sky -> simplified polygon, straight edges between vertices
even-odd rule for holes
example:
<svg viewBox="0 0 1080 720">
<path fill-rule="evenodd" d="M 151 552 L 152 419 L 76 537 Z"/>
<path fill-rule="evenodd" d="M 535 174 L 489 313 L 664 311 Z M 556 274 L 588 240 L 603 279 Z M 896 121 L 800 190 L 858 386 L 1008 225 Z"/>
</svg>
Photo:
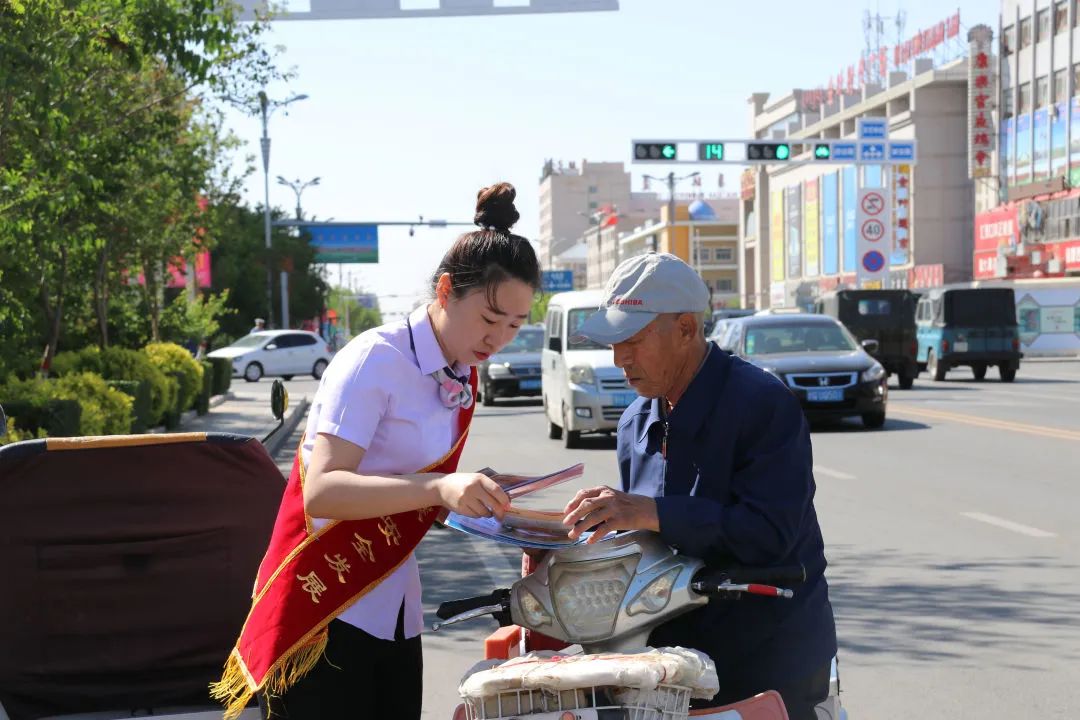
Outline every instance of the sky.
<svg viewBox="0 0 1080 720">
<path fill-rule="evenodd" d="M 539 223 L 537 195 L 544 159 L 624 162 L 633 173 L 633 190 L 642 190 L 641 174 L 667 172 L 663 165 L 629 166 L 632 138 L 732 138 L 749 136 L 749 95 L 769 91 L 778 99 L 795 88 L 822 86 L 857 60 L 865 45 L 862 23 L 866 9 L 892 19 L 900 6 L 906 13 L 905 38 L 961 10 L 962 35 L 979 22 L 997 27 L 999 4 L 993 0 L 904 0 L 831 0 L 815 3 L 793 0 L 621 0 L 618 12 L 376 20 L 275 21 L 267 42 L 281 47 L 280 65 L 296 72 L 291 82 L 267 89 L 272 99 L 303 93 L 310 96 L 271 116 L 270 203 L 292 212 L 296 195 L 273 178 L 320 179 L 320 184 L 303 191 L 304 216 L 337 221 L 410 221 L 418 217 L 471 222 L 478 189 L 504 179 L 516 185 L 521 219 L 514 231 L 535 241 Z M 385 315 L 406 311 L 426 292 L 431 273 L 462 228 L 418 228 L 412 238 L 405 227 L 381 227 L 379 264 L 343 266 L 343 282 L 378 294 Z M 227 125 L 243 142 L 258 170 L 248 180 L 244 197 L 254 205 L 263 203 L 262 163 L 257 161 L 261 120 L 229 110 Z M 724 171 L 727 190 L 736 188 L 740 167 L 679 166 L 674 170 L 702 170 L 705 192 L 717 190 L 717 173 Z M 894 23 L 887 19 L 884 42 L 892 47 L 896 34 Z M 337 266 L 330 266 L 330 281 L 338 283 Z"/>
</svg>

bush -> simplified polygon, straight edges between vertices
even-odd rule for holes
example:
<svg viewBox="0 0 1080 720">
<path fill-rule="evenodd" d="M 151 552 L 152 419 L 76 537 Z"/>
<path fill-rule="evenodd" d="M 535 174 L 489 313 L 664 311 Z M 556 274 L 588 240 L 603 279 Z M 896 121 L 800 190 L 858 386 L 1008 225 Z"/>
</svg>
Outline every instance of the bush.
<svg viewBox="0 0 1080 720">
<path fill-rule="evenodd" d="M 214 367 L 210 362 L 202 361 L 201 364 L 203 371 L 202 384 L 196 405 L 196 410 L 199 415 L 206 415 L 209 411 L 209 405 L 214 379 Z"/>
<path fill-rule="evenodd" d="M 130 434 L 132 426 L 132 398 L 120 391 L 109 387 L 101 377 L 92 373 L 85 372 L 70 374 L 48 383 L 51 395 L 56 398 L 78 401 L 82 409 L 79 432 L 82 436 Z"/>
<path fill-rule="evenodd" d="M 121 391 L 133 399 L 131 432 L 137 434 L 145 433 L 152 426 L 156 419 L 152 412 L 151 384 L 145 380 L 134 381 L 130 380 L 107 380 L 106 382 L 111 388 Z"/>
<path fill-rule="evenodd" d="M 212 395 L 225 395 L 229 390 L 231 385 L 232 369 L 232 360 L 229 358 L 222 358 L 217 357 L 208 359 L 214 368 Z"/>
<path fill-rule="evenodd" d="M 102 354 L 98 347 L 92 346 L 75 351 L 67 351 L 58 353 L 54 358 L 49 372 L 58 377 L 81 372 L 91 372 L 103 376 L 108 376 L 102 365 Z"/>
<path fill-rule="evenodd" d="M 151 427 L 163 422 L 165 413 L 175 404 L 178 388 L 170 388 L 168 376 L 157 367 L 146 353 L 136 350 L 109 347 L 101 353 L 102 376 L 108 380 L 145 381 L 149 384 L 151 405 L 148 422 Z"/>
<path fill-rule="evenodd" d="M 202 384 L 203 367 L 193 357 L 190 352 L 178 345 L 171 343 L 151 343 L 144 349 L 153 364 L 159 369 L 166 373 L 178 373 L 179 387 L 179 396 L 176 408 L 181 412 L 193 407 L 198 397 Z"/>
<path fill-rule="evenodd" d="M 70 400 L 48 399 L 33 400 L 0 400 L 11 426 L 23 434 L 17 439 L 27 439 L 27 437 L 70 437 L 79 435 L 79 426 L 81 418 L 81 407 L 78 402 Z"/>
<path fill-rule="evenodd" d="M 6 424 L 6 428 L 3 428 L 4 432 L 0 433 L 0 445 L 8 444 L 26 440 L 46 437 L 46 431 L 42 429 L 30 430 L 31 431 L 17 429 L 14 417 L 9 417 Z"/>
<path fill-rule="evenodd" d="M 167 381 L 170 391 L 171 402 L 169 407 L 164 416 L 162 421 L 166 430 L 175 430 L 179 428 L 182 413 L 184 409 L 180 403 L 180 390 L 183 374 L 178 371 L 171 371 L 167 373 Z"/>
</svg>

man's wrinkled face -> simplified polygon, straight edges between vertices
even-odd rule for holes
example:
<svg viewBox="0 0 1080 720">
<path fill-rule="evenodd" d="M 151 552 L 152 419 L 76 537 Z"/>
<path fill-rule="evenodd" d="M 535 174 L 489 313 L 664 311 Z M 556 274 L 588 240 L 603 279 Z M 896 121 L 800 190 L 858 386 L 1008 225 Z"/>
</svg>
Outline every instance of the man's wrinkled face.
<svg viewBox="0 0 1080 720">
<path fill-rule="evenodd" d="M 647 398 L 662 397 L 674 384 L 680 370 L 685 364 L 692 345 L 679 319 L 685 316 L 674 314 L 662 314 L 630 339 L 613 345 L 615 365 L 624 371 L 630 386 L 640 395 Z"/>
</svg>

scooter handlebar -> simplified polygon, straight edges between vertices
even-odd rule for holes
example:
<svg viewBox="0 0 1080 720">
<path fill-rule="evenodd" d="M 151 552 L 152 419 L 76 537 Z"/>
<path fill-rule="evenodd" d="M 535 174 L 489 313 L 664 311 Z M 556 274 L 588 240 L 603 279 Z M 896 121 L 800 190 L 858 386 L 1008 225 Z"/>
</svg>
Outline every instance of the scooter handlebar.
<svg viewBox="0 0 1080 720">
<path fill-rule="evenodd" d="M 725 582 L 736 584 L 784 585 L 803 583 L 806 578 L 806 571 L 802 564 L 788 566 L 772 567 L 756 567 L 734 566 L 723 568 L 705 568 L 696 574 L 692 581 L 717 584 Z"/>
<path fill-rule="evenodd" d="M 460 599 L 442 603 L 436 612 L 436 616 L 443 621 L 479 608 L 498 605 L 508 608 L 511 591 L 507 589 L 498 589 L 486 595 Z"/>
</svg>

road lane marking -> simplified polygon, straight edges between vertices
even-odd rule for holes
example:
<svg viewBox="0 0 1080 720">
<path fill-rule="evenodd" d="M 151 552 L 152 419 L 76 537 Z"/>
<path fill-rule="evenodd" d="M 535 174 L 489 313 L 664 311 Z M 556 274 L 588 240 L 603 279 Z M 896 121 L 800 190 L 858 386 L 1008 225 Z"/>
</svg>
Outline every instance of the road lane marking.
<svg viewBox="0 0 1080 720">
<path fill-rule="evenodd" d="M 920 408 L 896 407 L 895 405 L 889 409 L 894 414 L 905 415 L 918 418 L 939 419 L 991 429 L 1006 430 L 1011 432 L 1034 435 L 1049 438 L 1076 441 L 1080 441 L 1080 432 L 1061 428 L 1028 424 L 945 411 Z"/>
<path fill-rule="evenodd" d="M 1037 538 L 1051 538 L 1056 537 L 1056 534 L 994 516 L 978 512 L 962 512 L 961 515 L 967 518 L 985 523 L 1021 534 Z"/>
<path fill-rule="evenodd" d="M 857 480 L 856 476 L 819 465 L 814 465 L 814 471 L 815 475 L 824 475 L 842 480 Z"/>
</svg>

